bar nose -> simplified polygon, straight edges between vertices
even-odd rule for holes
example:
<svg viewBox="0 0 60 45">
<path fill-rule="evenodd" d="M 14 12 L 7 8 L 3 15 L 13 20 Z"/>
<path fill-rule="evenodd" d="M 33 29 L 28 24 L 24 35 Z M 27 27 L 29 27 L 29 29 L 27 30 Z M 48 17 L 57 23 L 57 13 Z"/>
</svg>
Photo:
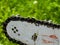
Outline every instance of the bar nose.
<svg viewBox="0 0 60 45">
<path fill-rule="evenodd" d="M 35 41 L 36 41 L 38 34 L 36 33 L 35 32 L 32 36 L 32 40 Z"/>
</svg>

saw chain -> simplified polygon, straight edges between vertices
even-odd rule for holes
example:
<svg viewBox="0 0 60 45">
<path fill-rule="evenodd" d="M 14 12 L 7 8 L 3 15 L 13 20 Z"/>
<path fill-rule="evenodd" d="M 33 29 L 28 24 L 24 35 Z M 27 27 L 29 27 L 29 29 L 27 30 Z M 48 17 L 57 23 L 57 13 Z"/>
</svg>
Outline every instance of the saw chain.
<svg viewBox="0 0 60 45">
<path fill-rule="evenodd" d="M 4 32 L 7 37 L 10 41 L 15 42 L 21 45 L 60 45 L 60 25 L 55 24 L 47 22 L 48 21 L 43 21 L 37 20 L 33 18 L 26 18 L 18 16 L 13 16 L 9 17 L 4 23 L 3 26 Z"/>
</svg>

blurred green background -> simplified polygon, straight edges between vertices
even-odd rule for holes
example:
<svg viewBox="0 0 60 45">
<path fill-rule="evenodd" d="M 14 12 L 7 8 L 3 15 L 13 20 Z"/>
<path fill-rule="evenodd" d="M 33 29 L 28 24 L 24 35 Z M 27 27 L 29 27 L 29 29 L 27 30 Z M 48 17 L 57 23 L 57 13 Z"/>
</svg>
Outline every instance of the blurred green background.
<svg viewBox="0 0 60 45">
<path fill-rule="evenodd" d="M 20 16 L 27 17 L 33 18 L 32 17 L 36 19 L 41 20 L 51 21 L 51 22 L 56 24 L 60 24 L 60 0 L 0 0 L 0 45 L 20 45 L 15 43 L 14 43 L 8 40 L 8 39 L 3 32 L 2 26 L 3 28 L 2 22 L 3 22 L 9 17 L 13 15 L 21 14 L 20 15 Z"/>
</svg>

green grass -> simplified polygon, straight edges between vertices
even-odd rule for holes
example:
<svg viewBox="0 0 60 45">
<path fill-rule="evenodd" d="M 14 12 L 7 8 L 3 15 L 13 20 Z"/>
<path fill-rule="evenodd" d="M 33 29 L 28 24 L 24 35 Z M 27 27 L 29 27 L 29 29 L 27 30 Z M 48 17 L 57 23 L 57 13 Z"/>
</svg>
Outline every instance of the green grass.
<svg viewBox="0 0 60 45">
<path fill-rule="evenodd" d="M 13 15 L 21 14 L 19 15 L 25 17 L 30 17 L 30 18 L 34 17 L 35 19 L 42 20 L 48 20 L 46 21 L 50 20 L 53 22 L 51 23 L 60 24 L 60 0 L 37 0 L 35 3 L 35 0 L 0 0 L 0 45 L 19 45 L 17 44 L 12 42 L 8 40 L 8 39 L 3 32 L 2 26 L 3 28 L 2 22 L 3 22 L 9 17 Z"/>
</svg>

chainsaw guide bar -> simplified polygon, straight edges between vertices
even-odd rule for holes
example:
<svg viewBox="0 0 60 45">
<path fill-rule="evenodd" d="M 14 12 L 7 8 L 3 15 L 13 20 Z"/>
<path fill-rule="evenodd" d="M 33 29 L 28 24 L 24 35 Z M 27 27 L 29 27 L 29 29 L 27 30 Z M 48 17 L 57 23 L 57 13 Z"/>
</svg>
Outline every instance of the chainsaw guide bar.
<svg viewBox="0 0 60 45">
<path fill-rule="evenodd" d="M 4 22 L 3 26 L 4 32 L 8 39 L 13 42 L 15 43 L 15 42 L 21 45 L 41 45 L 39 44 L 44 45 L 60 45 L 59 41 L 60 43 L 60 34 L 59 36 L 60 30 L 60 25 L 58 25 L 44 21 L 40 21 L 33 18 L 25 18 L 17 16 L 12 16 L 10 17 Z"/>
</svg>

